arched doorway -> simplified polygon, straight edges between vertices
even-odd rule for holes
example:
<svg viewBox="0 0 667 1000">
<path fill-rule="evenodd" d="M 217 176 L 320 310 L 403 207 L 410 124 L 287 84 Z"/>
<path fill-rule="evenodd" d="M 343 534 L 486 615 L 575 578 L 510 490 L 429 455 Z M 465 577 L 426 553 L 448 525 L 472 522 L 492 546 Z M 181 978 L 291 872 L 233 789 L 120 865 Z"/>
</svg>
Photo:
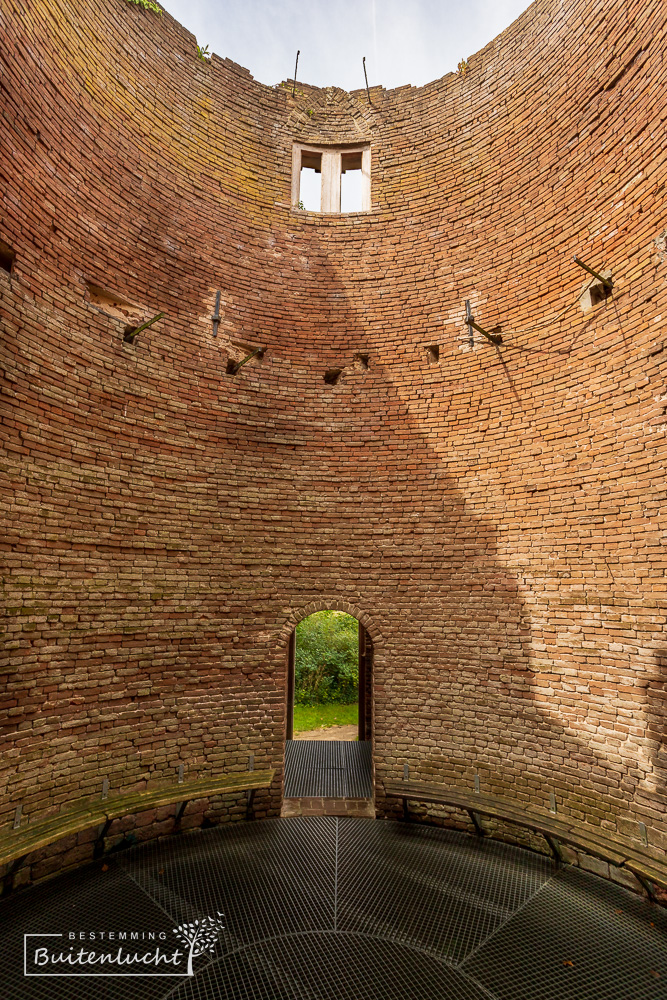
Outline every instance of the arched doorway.
<svg viewBox="0 0 667 1000">
<path fill-rule="evenodd" d="M 372 718 L 373 644 L 370 633 L 359 619 L 346 612 L 324 608 L 305 616 L 291 632 L 287 646 L 287 702 L 284 799 L 283 815 L 301 815 L 303 811 L 339 815 L 373 815 L 372 748 Z M 335 700 L 349 691 L 351 650 L 350 625 L 354 626 L 356 681 L 356 723 L 354 731 L 347 725 L 344 732 L 324 728 L 303 734 L 294 730 L 295 702 L 317 701 L 318 691 L 326 692 L 319 709 L 311 713 L 297 711 L 299 715 L 326 720 L 337 719 Z M 308 619 L 316 619 L 318 613 L 330 628 L 308 630 L 305 625 Z M 311 650 L 310 662 L 305 655 L 308 634 L 315 634 L 317 640 Z M 327 634 L 332 648 L 327 653 Z M 350 721 L 348 704 L 346 722 Z M 304 693 L 314 697 L 304 699 Z"/>
<path fill-rule="evenodd" d="M 332 609 L 313 613 L 301 621 L 300 626 L 320 615 L 327 614 L 340 615 L 345 618 L 354 620 L 356 624 L 356 664 L 358 675 L 356 694 L 358 708 L 356 722 L 358 741 L 370 741 L 372 732 L 372 673 L 373 645 L 371 636 L 363 624 L 352 615 Z M 294 738 L 294 715 L 297 685 L 297 627 L 291 631 L 288 646 L 288 682 L 286 738 L 289 740 Z"/>
</svg>

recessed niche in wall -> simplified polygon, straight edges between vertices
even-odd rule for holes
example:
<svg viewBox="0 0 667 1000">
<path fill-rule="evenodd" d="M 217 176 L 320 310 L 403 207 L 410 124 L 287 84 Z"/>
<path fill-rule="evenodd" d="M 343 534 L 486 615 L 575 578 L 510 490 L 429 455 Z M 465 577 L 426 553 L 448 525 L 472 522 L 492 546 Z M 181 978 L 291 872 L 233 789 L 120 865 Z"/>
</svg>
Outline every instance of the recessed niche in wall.
<svg viewBox="0 0 667 1000">
<path fill-rule="evenodd" d="M 0 239 L 0 268 L 5 271 L 11 273 L 16 257 L 15 251 L 6 243 Z"/>
<path fill-rule="evenodd" d="M 327 371 L 324 375 L 324 380 L 326 384 L 331 385 L 335 385 L 338 381 L 342 373 L 343 369 L 339 368 L 334 368 Z"/>
<path fill-rule="evenodd" d="M 369 369 L 369 355 L 359 353 L 354 356 L 355 366 L 357 370 L 366 371 Z"/>
<path fill-rule="evenodd" d="M 434 364 L 438 363 L 439 359 L 439 345 L 430 345 L 426 347 L 426 352 L 427 360 L 429 364 Z"/>
<path fill-rule="evenodd" d="M 611 293 L 611 289 L 599 282 L 594 282 L 590 289 L 590 296 L 591 306 L 594 306 L 599 303 L 607 300 Z"/>
<path fill-rule="evenodd" d="M 227 363 L 226 372 L 230 375 L 236 375 L 243 366 L 262 360 L 266 351 L 266 347 L 264 347 L 231 341 L 233 347 L 237 348 L 240 355 L 236 358 L 229 356 Z"/>
<path fill-rule="evenodd" d="M 595 279 L 585 286 L 580 297 L 580 304 L 583 312 L 588 312 L 601 302 L 605 302 L 611 297 L 612 289 L 608 288 L 604 283 Z M 612 271 L 600 271 L 601 276 L 610 281 L 612 277 Z"/>
<path fill-rule="evenodd" d="M 128 321 L 130 330 L 138 327 L 145 318 L 149 315 L 149 311 L 145 308 L 129 301 L 118 294 L 107 290 L 96 284 L 88 283 L 87 288 L 89 302 L 106 314 L 115 318 Z"/>
</svg>

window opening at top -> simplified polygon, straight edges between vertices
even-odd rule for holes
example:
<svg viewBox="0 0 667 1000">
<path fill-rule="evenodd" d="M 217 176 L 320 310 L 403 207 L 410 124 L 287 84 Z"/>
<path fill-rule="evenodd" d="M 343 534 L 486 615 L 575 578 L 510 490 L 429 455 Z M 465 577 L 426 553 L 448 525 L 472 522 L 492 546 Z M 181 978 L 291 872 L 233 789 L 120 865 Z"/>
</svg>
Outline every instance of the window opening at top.
<svg viewBox="0 0 667 1000">
<path fill-rule="evenodd" d="M 371 210 L 370 160 L 370 145 L 355 147 L 315 147 L 295 144 L 293 148 L 292 193 L 292 205 L 294 209 L 327 214 L 338 214 L 356 212 L 366 212 Z"/>
<path fill-rule="evenodd" d="M 299 203 L 298 207 L 308 211 L 321 212 L 321 191 L 322 187 L 321 164 L 321 153 L 309 152 L 303 150 L 301 160 Z"/>
<path fill-rule="evenodd" d="M 362 151 L 341 155 L 341 213 L 363 211 L 362 177 L 362 153 Z"/>
</svg>

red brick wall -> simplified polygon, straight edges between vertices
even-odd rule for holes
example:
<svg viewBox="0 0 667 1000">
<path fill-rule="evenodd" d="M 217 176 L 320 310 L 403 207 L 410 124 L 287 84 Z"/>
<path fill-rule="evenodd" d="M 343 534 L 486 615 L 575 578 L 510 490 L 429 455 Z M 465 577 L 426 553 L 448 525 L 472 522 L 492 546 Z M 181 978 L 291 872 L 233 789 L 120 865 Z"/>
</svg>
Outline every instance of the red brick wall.
<svg viewBox="0 0 667 1000">
<path fill-rule="evenodd" d="M 282 767 L 287 636 L 309 607 L 337 607 L 362 617 L 374 641 L 374 756 L 380 808 L 382 778 L 402 774 L 473 786 L 544 805 L 554 790 L 560 811 L 632 835 L 643 820 L 651 843 L 665 847 L 667 675 L 665 477 L 667 387 L 666 17 L 662 0 L 539 0 L 510 28 L 471 59 L 466 78 L 451 74 L 424 87 L 365 91 L 269 88 L 228 60 L 197 61 L 194 37 L 174 22 L 118 0 L 10 2 L 3 11 L 0 236 L 18 254 L 11 277 L 0 269 L 4 425 L 4 594 L 8 611 L 2 696 L 5 726 L 0 817 L 6 825 L 19 801 L 33 818 L 81 795 L 96 795 L 106 775 L 113 791 L 173 777 L 181 759 L 191 776 L 245 769 L 251 752 L 256 766 Z M 289 209 L 292 141 L 372 143 L 372 213 L 324 218 Z M 124 322 L 89 302 L 90 281 L 139 304 L 142 317 L 167 314 L 131 345 L 123 343 Z M 577 301 L 588 277 L 571 261 L 573 253 L 613 273 L 613 297 L 585 314 Z M 477 335 L 471 348 L 463 321 L 466 298 L 485 329 L 502 328 L 499 349 Z M 266 355 L 230 377 L 226 364 L 245 355 L 232 342 L 267 345 Z M 262 815 L 279 807 L 281 782 L 257 802 Z M 210 318 L 219 289 L 223 318 L 215 340 Z M 335 387 L 322 378 L 332 366 L 345 368 Z M 427 363 L 428 344 L 439 344 L 439 363 Z"/>
</svg>

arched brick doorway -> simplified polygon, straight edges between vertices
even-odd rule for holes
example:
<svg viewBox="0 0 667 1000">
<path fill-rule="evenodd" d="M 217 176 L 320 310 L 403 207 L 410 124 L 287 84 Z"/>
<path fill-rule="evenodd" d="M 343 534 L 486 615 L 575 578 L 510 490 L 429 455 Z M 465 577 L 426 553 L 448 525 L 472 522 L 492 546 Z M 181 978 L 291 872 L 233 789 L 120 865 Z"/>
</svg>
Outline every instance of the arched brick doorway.
<svg viewBox="0 0 667 1000">
<path fill-rule="evenodd" d="M 286 653 L 285 730 L 285 774 L 283 815 L 298 815 L 298 812 L 284 812 L 285 805 L 300 799 L 303 803 L 315 798 L 325 802 L 324 812 L 334 814 L 373 815 L 373 765 L 372 752 L 374 732 L 373 691 L 373 670 L 375 646 L 374 625 L 367 615 L 355 606 L 342 602 L 327 600 L 306 606 L 292 617 L 283 634 Z M 358 625 L 359 687 L 358 728 L 357 740 L 353 742 L 336 740 L 326 741 L 294 739 L 293 723 L 294 719 L 295 670 L 296 650 L 296 626 L 303 620 L 316 612 L 326 610 L 340 611 L 355 618 Z M 345 773 L 332 776 L 334 769 Z M 295 767 L 299 770 L 297 781 Z"/>
<path fill-rule="evenodd" d="M 358 619 L 358 667 L 359 671 L 358 694 L 358 741 L 372 741 L 372 686 L 373 640 L 365 625 Z M 292 630 L 288 640 L 286 734 L 288 740 L 293 738 L 293 727 L 295 684 L 296 638 L 296 625 Z M 330 608 L 321 610 L 339 610 Z"/>
</svg>

